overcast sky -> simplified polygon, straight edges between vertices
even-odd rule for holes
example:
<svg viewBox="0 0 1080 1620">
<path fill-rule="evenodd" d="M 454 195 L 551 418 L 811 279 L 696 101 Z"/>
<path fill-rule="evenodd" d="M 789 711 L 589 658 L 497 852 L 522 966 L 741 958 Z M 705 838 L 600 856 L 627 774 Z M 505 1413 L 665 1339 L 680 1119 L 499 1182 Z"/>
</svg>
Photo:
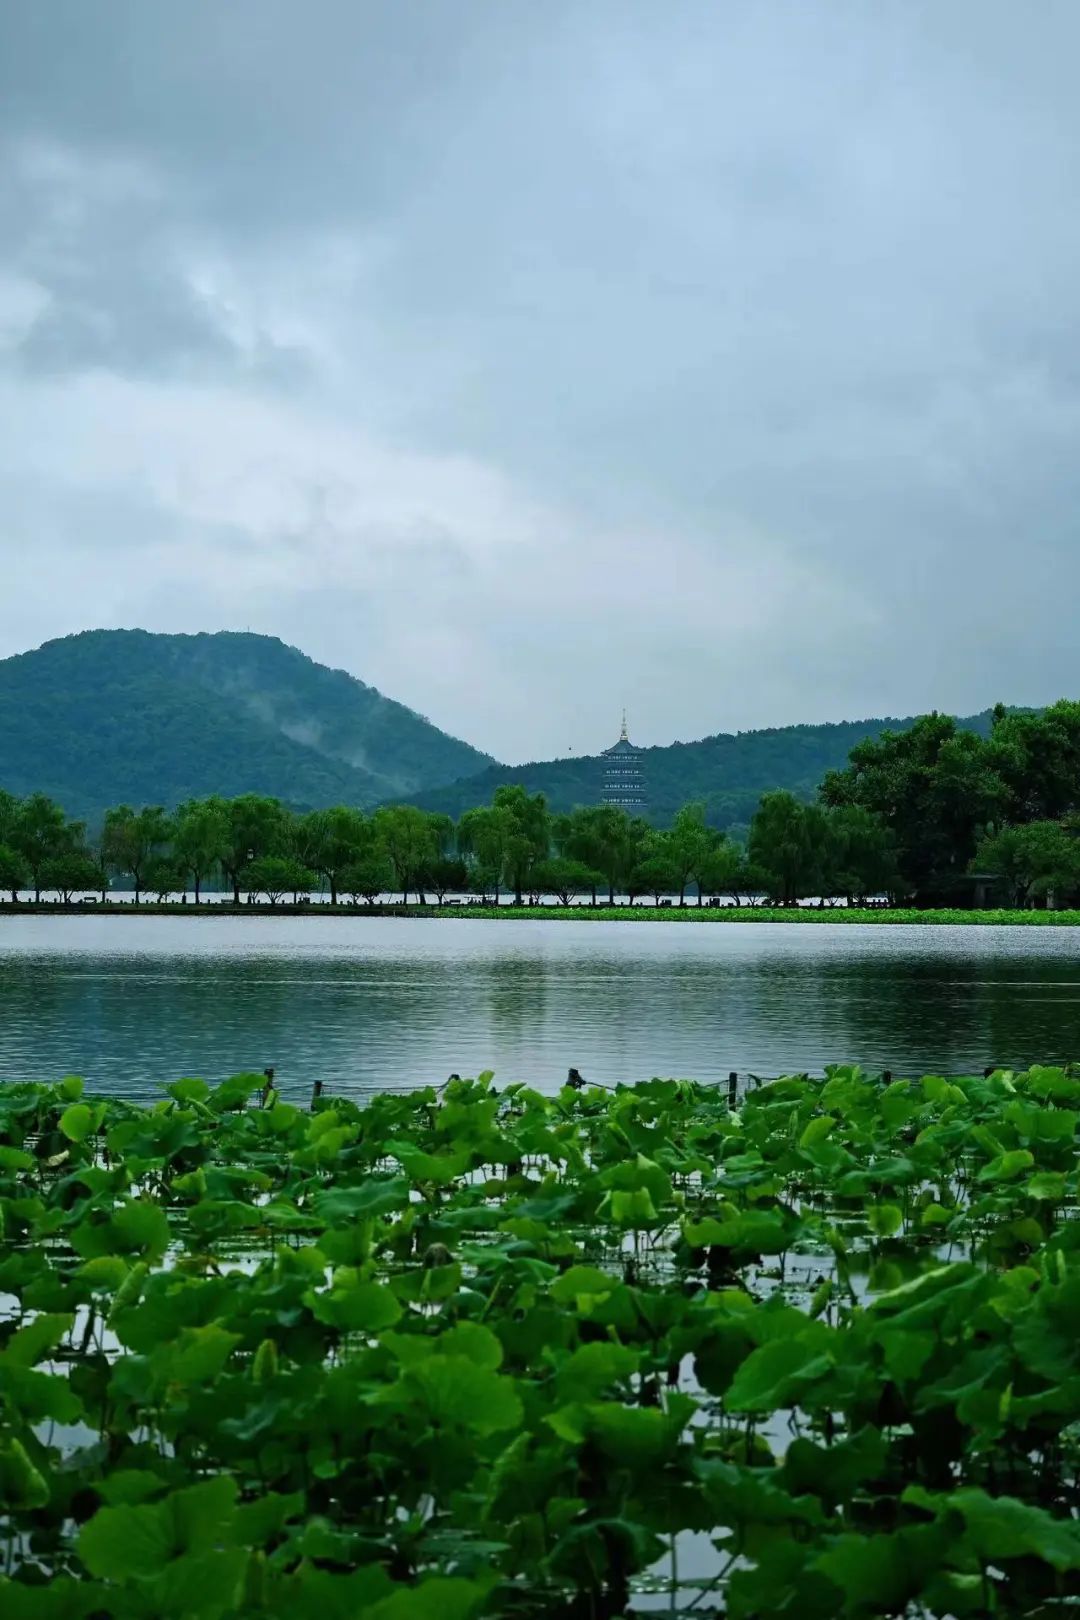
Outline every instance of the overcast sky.
<svg viewBox="0 0 1080 1620">
<path fill-rule="evenodd" d="M 1080 7 L 1072 0 L 704 0 L 304 0 L 0 0 L 0 656 L 91 625 L 267 631 L 361 677 L 506 760 L 597 750 L 614 740 L 624 702 L 637 739 L 659 743 L 752 726 L 1080 696 Z"/>
</svg>

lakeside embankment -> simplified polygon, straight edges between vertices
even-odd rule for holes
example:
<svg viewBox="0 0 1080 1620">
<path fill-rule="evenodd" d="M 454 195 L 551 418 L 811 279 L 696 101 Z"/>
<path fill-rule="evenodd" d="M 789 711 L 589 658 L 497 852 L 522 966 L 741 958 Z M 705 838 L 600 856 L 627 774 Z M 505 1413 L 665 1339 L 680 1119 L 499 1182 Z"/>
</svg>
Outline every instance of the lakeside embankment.
<svg viewBox="0 0 1080 1620">
<path fill-rule="evenodd" d="M 158 902 L 7 902 L 0 903 L 0 916 L 103 916 L 236 917 L 453 918 L 480 921 L 506 921 L 510 920 L 649 923 L 654 922 L 748 924 L 769 923 L 817 925 L 840 924 L 995 927 L 1080 926 L 1080 909 L 1065 910 L 860 908 L 841 906 L 758 907 L 749 905 L 662 907 L 649 906 L 523 905 L 333 905 L 328 902 L 256 904 Z"/>
</svg>

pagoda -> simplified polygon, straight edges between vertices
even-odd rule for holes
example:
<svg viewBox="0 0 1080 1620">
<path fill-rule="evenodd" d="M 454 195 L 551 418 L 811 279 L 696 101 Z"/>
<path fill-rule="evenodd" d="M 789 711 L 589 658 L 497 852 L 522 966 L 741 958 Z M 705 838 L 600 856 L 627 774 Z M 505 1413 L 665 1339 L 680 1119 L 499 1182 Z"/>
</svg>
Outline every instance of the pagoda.
<svg viewBox="0 0 1080 1620">
<path fill-rule="evenodd" d="M 626 714 L 624 709 L 620 737 L 616 744 L 604 751 L 601 756 L 603 770 L 600 802 L 620 807 L 632 815 L 644 815 L 647 810 L 646 784 L 643 768 L 643 753 L 631 743 L 628 736 Z"/>
</svg>

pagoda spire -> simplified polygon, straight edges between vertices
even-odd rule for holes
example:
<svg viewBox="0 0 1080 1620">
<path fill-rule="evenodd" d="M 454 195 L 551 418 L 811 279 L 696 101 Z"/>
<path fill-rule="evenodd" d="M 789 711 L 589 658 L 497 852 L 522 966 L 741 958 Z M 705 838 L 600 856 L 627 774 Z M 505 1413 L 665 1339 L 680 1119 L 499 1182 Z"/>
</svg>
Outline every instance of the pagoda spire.
<svg viewBox="0 0 1080 1620">
<path fill-rule="evenodd" d="M 647 809 L 646 787 L 643 769 L 644 754 L 629 739 L 626 709 L 623 707 L 621 731 L 618 742 L 602 752 L 602 782 L 600 796 L 600 803 L 618 806 L 631 814 L 644 814 Z"/>
</svg>

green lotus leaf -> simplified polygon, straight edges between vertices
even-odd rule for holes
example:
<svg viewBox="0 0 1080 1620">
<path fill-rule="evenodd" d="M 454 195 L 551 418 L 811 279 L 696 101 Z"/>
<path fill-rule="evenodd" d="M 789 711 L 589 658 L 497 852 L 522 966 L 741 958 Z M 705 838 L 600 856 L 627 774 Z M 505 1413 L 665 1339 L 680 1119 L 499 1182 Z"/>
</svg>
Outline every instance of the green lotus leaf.
<svg viewBox="0 0 1080 1620">
<path fill-rule="evenodd" d="M 365 1612 L 364 1620 L 470 1620 L 481 1612 L 486 1603 L 490 1588 L 489 1583 L 453 1577 L 433 1576 L 406 1590 L 399 1591 L 378 1602 Z"/>
<path fill-rule="evenodd" d="M 1022 1190 L 1026 1196 L 1041 1202 L 1058 1203 L 1062 1202 L 1066 1195 L 1066 1177 L 1064 1173 L 1052 1171 L 1040 1171 L 1025 1179 L 1022 1185 Z"/>
<path fill-rule="evenodd" d="M 0 1387 L 6 1407 L 24 1421 L 33 1424 L 49 1422 L 73 1424 L 84 1419 L 83 1403 L 73 1389 L 68 1378 L 5 1363 L 0 1370 Z"/>
<path fill-rule="evenodd" d="M 407 1208 L 410 1197 L 410 1184 L 407 1178 L 372 1175 L 356 1186 L 337 1187 L 317 1195 L 312 1206 L 325 1225 L 333 1227 Z"/>
<path fill-rule="evenodd" d="M 333 1286 L 327 1291 L 306 1293 L 304 1299 L 317 1319 L 343 1331 L 357 1331 L 375 1333 L 392 1326 L 402 1318 L 402 1309 L 392 1289 L 383 1283 L 358 1280 L 350 1268 L 343 1268 L 335 1274 Z"/>
<path fill-rule="evenodd" d="M 979 1170 L 977 1179 L 981 1182 L 998 1183 L 1014 1179 L 1035 1163 L 1034 1154 L 1029 1149 L 1012 1149 L 998 1154 Z"/>
<path fill-rule="evenodd" d="M 868 1426 L 848 1438 L 824 1446 L 802 1437 L 795 1439 L 788 1447 L 782 1464 L 781 1477 L 786 1488 L 794 1495 L 813 1493 L 832 1503 L 839 1503 L 850 1498 L 859 1486 L 877 1478 L 885 1471 L 888 1455 L 888 1443 L 879 1429 Z"/>
<path fill-rule="evenodd" d="M 72 1105 L 64 1111 L 59 1122 L 61 1131 L 72 1142 L 81 1143 L 99 1126 L 104 1114 L 104 1105 L 98 1105 L 95 1109 L 82 1101 Z"/>
<path fill-rule="evenodd" d="M 551 1287 L 550 1296 L 558 1305 L 573 1305 L 580 1299 L 610 1294 L 617 1287 L 617 1279 L 595 1267 L 586 1265 L 575 1265 L 565 1271 Z"/>
<path fill-rule="evenodd" d="M 210 1323 L 202 1326 L 183 1328 L 175 1341 L 159 1346 L 151 1355 L 151 1364 L 155 1374 L 163 1383 L 184 1385 L 200 1383 L 217 1377 L 223 1370 L 233 1350 L 241 1341 L 242 1335 L 228 1331 L 217 1323 Z"/>
<path fill-rule="evenodd" d="M 74 1320 L 73 1315 L 45 1313 L 39 1316 L 16 1331 L 6 1342 L 0 1356 L 0 1364 L 4 1369 L 32 1367 L 60 1343 L 72 1328 Z"/>
<path fill-rule="evenodd" d="M 769 1412 L 796 1404 L 813 1383 L 827 1374 L 831 1367 L 830 1359 L 815 1345 L 796 1338 L 773 1340 L 754 1350 L 738 1369 L 725 1397 L 725 1406 L 732 1412 Z"/>
<path fill-rule="evenodd" d="M 169 1095 L 181 1103 L 204 1102 L 209 1098 L 211 1089 L 207 1082 L 198 1078 L 184 1078 L 168 1084 L 165 1088 Z"/>
<path fill-rule="evenodd" d="M 871 1230 L 876 1236 L 888 1238 L 895 1236 L 903 1227 L 903 1211 L 898 1205 L 885 1203 L 873 1205 L 867 1210 L 867 1220 Z"/>
<path fill-rule="evenodd" d="M 435 1342 L 439 1354 L 465 1357 L 476 1366 L 495 1371 L 502 1365 L 504 1354 L 503 1347 L 496 1334 L 482 1324 L 462 1320 L 438 1336 Z"/>
<path fill-rule="evenodd" d="M 174 1492 L 159 1503 L 101 1508 L 83 1528 L 78 1539 L 79 1556 L 92 1575 L 113 1580 L 151 1577 L 161 1574 L 172 1559 L 185 1552 L 207 1552 L 228 1542 L 237 1490 L 234 1480 L 220 1475 Z"/>
<path fill-rule="evenodd" d="M 206 1100 L 209 1107 L 215 1114 L 222 1114 L 245 1107 L 250 1097 L 264 1086 L 265 1080 L 263 1074 L 249 1073 L 242 1073 L 231 1077 L 214 1087 Z M 189 1096 L 186 1100 L 200 1100 Z"/>
<path fill-rule="evenodd" d="M 556 1391 L 560 1400 L 574 1402 L 589 1401 L 613 1385 L 625 1382 L 637 1373 L 640 1363 L 639 1354 L 614 1342 L 593 1342 L 580 1347 L 558 1365 L 555 1381 Z"/>
<path fill-rule="evenodd" d="M 249 1503 L 244 1503 L 236 1507 L 232 1517 L 232 1536 L 239 1545 L 246 1547 L 264 1547 L 269 1540 L 280 1532 L 288 1522 L 305 1515 L 306 1499 L 302 1490 L 288 1494 L 270 1492 Z"/>
<path fill-rule="evenodd" d="M 1074 1520 L 1055 1517 L 1044 1509 L 1009 1496 L 993 1496 L 977 1488 L 961 1488 L 945 1496 L 935 1495 L 919 1486 L 909 1486 L 903 1493 L 902 1501 L 931 1511 L 959 1515 L 963 1520 L 972 1551 L 981 1559 L 997 1564 L 1018 1558 L 1036 1557 L 1060 1572 L 1080 1569 L 1080 1525 Z"/>
<path fill-rule="evenodd" d="M 659 1217 L 648 1188 L 641 1187 L 631 1191 L 617 1190 L 610 1193 L 608 1204 L 612 1220 L 619 1226 L 646 1229 L 657 1224 Z"/>
<path fill-rule="evenodd" d="M 512 1379 L 475 1364 L 460 1356 L 436 1356 L 406 1373 L 406 1386 L 417 1390 L 433 1422 L 458 1426 L 480 1435 L 491 1434 L 518 1427 L 524 1418 L 523 1406 Z"/>
<path fill-rule="evenodd" d="M 601 1451 L 615 1463 L 635 1467 L 655 1464 L 672 1453 L 694 1409 L 694 1403 L 686 1397 L 675 1396 L 669 1402 L 668 1409 L 623 1406 L 616 1403 L 590 1404 L 586 1409 L 588 1416 L 588 1434 Z"/>
<path fill-rule="evenodd" d="M 391 1155 L 399 1161 L 412 1182 L 440 1186 L 449 1186 L 467 1172 L 473 1161 L 473 1154 L 467 1150 L 442 1154 L 433 1154 L 424 1151 L 414 1144 L 406 1142 L 395 1143 L 390 1148 Z"/>
<path fill-rule="evenodd" d="M 824 1142 L 831 1134 L 836 1126 L 837 1122 L 830 1114 L 816 1117 L 810 1120 L 803 1130 L 799 1138 L 798 1145 L 801 1149 L 811 1148 Z"/>
<path fill-rule="evenodd" d="M 95 1484 L 95 1491 L 105 1503 L 111 1506 L 138 1505 L 166 1490 L 166 1482 L 160 1474 L 147 1469 L 117 1469 Z"/>
<path fill-rule="evenodd" d="M 903 1613 L 908 1604 L 916 1600 L 950 1549 L 950 1536 L 936 1525 L 908 1527 L 892 1534 L 837 1536 L 813 1562 L 813 1571 L 831 1581 L 842 1595 L 842 1613 L 875 1615 Z"/>
</svg>

